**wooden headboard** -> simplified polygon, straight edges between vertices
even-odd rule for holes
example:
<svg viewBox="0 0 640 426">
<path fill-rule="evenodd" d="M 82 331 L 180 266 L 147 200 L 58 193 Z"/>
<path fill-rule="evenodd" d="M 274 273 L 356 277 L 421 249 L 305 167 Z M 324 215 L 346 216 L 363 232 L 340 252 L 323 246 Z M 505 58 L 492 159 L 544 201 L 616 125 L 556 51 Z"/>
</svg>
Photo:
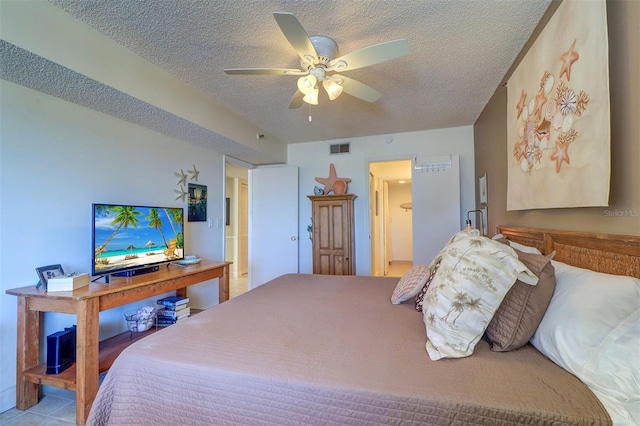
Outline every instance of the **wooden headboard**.
<svg viewBox="0 0 640 426">
<path fill-rule="evenodd" d="M 640 278 L 640 236 L 578 232 L 518 227 L 498 226 L 497 233 L 501 233 L 509 240 L 537 248 L 546 255 L 556 250 L 554 260 L 575 266 L 600 272 L 618 275 L 626 275 Z"/>
</svg>

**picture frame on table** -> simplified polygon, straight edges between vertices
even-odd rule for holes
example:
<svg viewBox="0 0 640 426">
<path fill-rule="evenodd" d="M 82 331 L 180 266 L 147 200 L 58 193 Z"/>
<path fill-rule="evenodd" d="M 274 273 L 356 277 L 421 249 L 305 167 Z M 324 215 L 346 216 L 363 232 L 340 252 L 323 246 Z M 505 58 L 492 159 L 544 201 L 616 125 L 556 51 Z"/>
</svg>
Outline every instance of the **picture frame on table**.
<svg viewBox="0 0 640 426">
<path fill-rule="evenodd" d="M 54 277 L 63 276 L 64 272 L 62 266 L 59 264 L 55 264 L 35 268 L 39 277 L 39 281 L 35 287 L 38 288 L 43 287 L 44 291 L 47 291 L 47 285 L 48 279 Z"/>
</svg>

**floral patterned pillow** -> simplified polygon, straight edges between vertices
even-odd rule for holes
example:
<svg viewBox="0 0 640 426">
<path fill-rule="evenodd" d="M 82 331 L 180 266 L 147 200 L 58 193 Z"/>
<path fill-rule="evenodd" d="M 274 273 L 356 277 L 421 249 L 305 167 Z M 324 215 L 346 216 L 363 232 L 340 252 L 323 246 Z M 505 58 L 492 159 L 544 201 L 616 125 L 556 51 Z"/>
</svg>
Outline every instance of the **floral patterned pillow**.
<svg viewBox="0 0 640 426">
<path fill-rule="evenodd" d="M 538 279 L 518 258 L 514 250 L 510 247 L 472 232 L 462 231 L 454 236 L 449 244 L 439 253 L 440 265 L 424 297 L 423 306 L 423 317 L 426 327 L 427 340 L 426 349 L 431 359 L 436 360 L 443 358 L 459 358 L 471 355 L 474 349 L 506 294 L 518 278 L 528 285 L 535 285 Z"/>
<path fill-rule="evenodd" d="M 415 266 L 405 273 L 396 286 L 391 297 L 391 302 L 394 304 L 399 304 L 410 299 L 416 295 L 424 285 L 430 273 L 429 267 L 425 265 L 418 265 Z"/>
<path fill-rule="evenodd" d="M 445 245 L 443 249 L 435 256 L 431 263 L 430 267 L 430 273 L 428 278 L 426 282 L 422 288 L 419 292 L 416 297 L 415 304 L 415 309 L 419 312 L 423 312 L 423 303 L 424 297 L 432 280 L 437 272 L 439 266 L 442 258 L 442 253 L 447 249 L 448 245 L 461 238 L 463 238 L 469 235 L 479 235 L 479 231 L 474 229 L 470 230 L 466 230 L 455 234 L 450 239 Z"/>
</svg>

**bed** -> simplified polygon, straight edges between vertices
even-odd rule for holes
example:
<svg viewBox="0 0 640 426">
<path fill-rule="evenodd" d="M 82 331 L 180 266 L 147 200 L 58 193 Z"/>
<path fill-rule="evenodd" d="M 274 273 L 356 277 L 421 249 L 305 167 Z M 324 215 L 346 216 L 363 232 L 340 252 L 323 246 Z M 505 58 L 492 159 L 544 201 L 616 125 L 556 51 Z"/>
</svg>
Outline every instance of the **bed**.
<svg viewBox="0 0 640 426">
<path fill-rule="evenodd" d="M 398 285 L 398 278 L 352 276 L 346 277 L 296 274 L 282 276 L 249 292 L 145 338 L 127 348 L 114 363 L 101 386 L 87 424 L 291 424 L 347 424 L 356 425 L 379 424 L 443 424 L 514 425 L 518 424 L 593 425 L 622 424 L 638 407 L 637 401 L 624 401 L 619 407 L 609 398 L 613 392 L 588 385 L 560 359 L 552 361 L 529 342 L 517 350 L 495 352 L 486 336 L 478 341 L 471 356 L 432 361 L 425 350 L 425 320 L 412 303 L 391 304 L 389 298 Z M 623 273 L 638 288 L 640 273 L 640 237 L 564 232 L 499 226 L 498 232 L 514 243 L 537 248 L 543 253 L 555 252 L 556 265 L 590 266 L 602 273 Z"/>
</svg>

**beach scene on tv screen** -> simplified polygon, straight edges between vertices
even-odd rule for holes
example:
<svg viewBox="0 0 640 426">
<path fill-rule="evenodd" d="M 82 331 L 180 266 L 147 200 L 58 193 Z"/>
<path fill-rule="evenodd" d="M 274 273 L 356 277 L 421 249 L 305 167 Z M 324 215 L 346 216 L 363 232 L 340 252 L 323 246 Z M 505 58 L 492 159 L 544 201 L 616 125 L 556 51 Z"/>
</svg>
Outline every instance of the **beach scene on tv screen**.
<svg viewBox="0 0 640 426">
<path fill-rule="evenodd" d="M 183 220 L 183 208 L 165 208 L 95 204 L 94 209 L 94 273 L 99 274 L 175 260 L 184 259 Z"/>
</svg>

